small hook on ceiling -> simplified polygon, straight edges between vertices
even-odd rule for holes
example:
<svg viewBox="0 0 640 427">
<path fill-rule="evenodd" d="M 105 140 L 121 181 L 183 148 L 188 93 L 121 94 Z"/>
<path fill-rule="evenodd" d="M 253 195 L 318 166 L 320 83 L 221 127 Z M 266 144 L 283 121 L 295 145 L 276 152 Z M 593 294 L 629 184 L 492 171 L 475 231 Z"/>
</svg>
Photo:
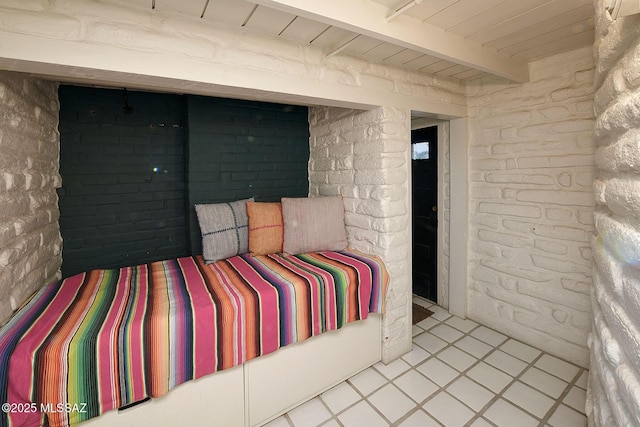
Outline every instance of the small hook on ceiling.
<svg viewBox="0 0 640 427">
<path fill-rule="evenodd" d="M 127 90 L 125 87 L 124 90 L 123 95 L 124 105 L 122 110 L 125 115 L 129 115 L 133 114 L 134 108 L 129 105 L 128 100 L 128 95 Z"/>
</svg>

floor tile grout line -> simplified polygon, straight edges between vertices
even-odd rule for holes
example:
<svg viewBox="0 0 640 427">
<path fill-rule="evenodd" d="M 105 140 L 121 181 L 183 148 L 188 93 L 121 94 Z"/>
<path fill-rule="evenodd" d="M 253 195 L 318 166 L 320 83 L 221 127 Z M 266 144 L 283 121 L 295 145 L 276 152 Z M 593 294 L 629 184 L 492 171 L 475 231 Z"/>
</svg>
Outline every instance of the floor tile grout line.
<svg viewBox="0 0 640 427">
<path fill-rule="evenodd" d="M 388 419 L 386 415 L 384 415 L 380 409 L 374 404 L 366 398 L 365 399 L 376 411 L 380 413 L 380 414 L 385 420 L 391 424 L 388 425 L 392 425 L 392 422 Z M 388 385 L 390 384 L 391 386 L 396 388 L 399 391 L 409 398 L 412 402 L 415 402 L 411 397 L 406 395 L 407 394 L 397 386 L 394 384 L 393 380 L 389 380 Z M 387 385 L 382 387 L 377 391 L 381 391 L 380 390 Z M 370 393 L 369 397 L 373 395 L 374 393 Z"/>
<path fill-rule="evenodd" d="M 448 348 L 452 346 L 468 354 L 465 350 L 454 345 L 468 335 L 492 347 L 492 349 L 480 358 L 470 355 L 478 360 L 461 372 L 444 360 L 438 358 L 438 360 L 455 369 L 459 374 L 439 389 L 446 392 L 450 386 L 461 378 L 465 377 L 485 388 L 488 388 L 467 375 L 467 373 L 481 362 L 487 363 L 483 361 L 497 351 L 501 351 L 518 360 L 526 364 L 524 368 L 520 371 L 518 375 L 514 376 L 496 366 L 488 364 L 514 378 L 499 392 L 480 410 L 476 411 L 463 402 L 460 402 L 475 412 L 474 417 L 465 425 L 470 425 L 479 418 L 482 418 L 484 414 L 489 407 L 501 398 L 533 417 L 537 421 L 542 424 L 553 415 L 552 410 L 557 409 L 566 395 L 570 392 L 572 386 L 582 374 L 580 370 L 570 385 L 563 379 L 543 370 L 542 371 L 547 373 L 567 384 L 561 398 L 555 399 L 544 392 L 530 385 L 524 381 L 519 381 L 526 371 L 534 367 L 538 360 L 548 353 L 506 335 L 497 332 L 506 338 L 496 345 L 490 344 L 470 334 L 484 325 L 479 324 L 468 332 L 460 331 L 464 334 L 457 339 L 449 342 L 438 336 L 432 333 L 430 334 L 448 343 L 447 345 L 434 353 L 432 353 L 425 349 L 431 356 L 424 360 L 414 367 L 414 369 L 423 364 L 428 360 L 443 352 Z M 531 388 L 554 400 L 552 407 L 546 412 L 544 417 L 541 418 L 507 398 L 502 394 L 506 391 L 518 381 Z M 536 349 L 540 353 L 529 362 L 521 358 L 502 349 L 502 348 L 509 340 Z M 439 320 L 437 324 L 433 325 L 428 329 L 420 327 L 424 331 L 412 337 L 413 339 L 422 334 L 430 331 L 455 316 L 449 316 L 447 319 Z M 437 393 L 433 393 L 430 397 L 425 400 L 422 405 L 429 401 Z M 446 325 L 452 327 L 459 331 L 454 325 Z M 453 398 L 460 401 L 456 396 L 452 396 L 448 393 Z M 493 329 L 485 327 L 493 331 Z"/>
<path fill-rule="evenodd" d="M 465 377 L 494 394 L 494 396 L 489 403 L 493 402 L 499 394 L 494 392 L 466 375 L 468 372 L 484 360 L 484 359 L 497 350 L 498 346 L 508 341 L 509 337 L 505 337 L 505 339 L 495 346 L 479 339 L 478 340 L 486 344 L 491 347 L 491 350 L 479 358 L 454 345 L 467 336 L 477 339 L 471 335 L 471 333 L 483 325 L 476 324 L 476 326 L 467 332 L 461 331 L 464 334 L 451 342 L 443 341 L 447 342 L 447 345 L 436 352 L 432 353 L 425 349 L 423 349 L 431 355 L 414 367 L 417 371 L 417 367 L 427 362 L 428 359 L 434 358 L 450 367 L 458 373 L 458 375 L 454 377 L 442 386 L 436 384 L 440 387 L 439 391 L 432 394 L 423 401 L 421 405 L 422 407 L 438 394 L 438 392 L 444 392 L 457 401 L 461 403 L 466 407 L 473 411 L 475 415 L 464 425 L 468 425 L 479 418 L 479 414 L 483 414 L 488 404 L 479 411 L 477 411 L 461 400 L 447 390 L 451 385 L 460 379 Z M 477 360 L 466 368 L 461 371 L 448 363 L 444 360 L 438 358 L 437 355 L 443 352 L 449 347 L 454 347 Z M 423 333 L 433 329 L 440 324 L 442 324 L 454 316 L 451 316 L 446 319 L 441 321 L 427 330 L 426 329 Z M 419 370 L 418 373 L 422 374 Z"/>
<path fill-rule="evenodd" d="M 494 393 L 494 396 L 481 410 L 477 411 L 476 416 L 465 425 L 469 426 L 479 418 L 487 418 L 483 416 L 487 410 L 495 404 L 498 400 L 502 399 L 514 404 L 516 407 L 521 408 L 516 404 L 515 404 L 504 397 L 503 393 L 511 387 L 528 367 L 524 368 L 517 376 L 513 376 L 509 373 L 504 371 L 501 369 L 490 364 L 489 365 L 508 375 L 513 379 L 498 392 Z M 484 362 L 489 356 L 497 351 L 503 351 L 499 348 L 509 341 L 510 337 L 506 336 L 506 339 L 495 345 L 491 351 L 486 354 L 479 362 Z M 479 383 L 469 376 L 469 379 L 479 384 Z"/>
<path fill-rule="evenodd" d="M 332 421 L 341 426 L 345 426 L 338 417 L 350 409 L 363 402 L 375 411 L 389 426 L 399 426 L 417 413 L 425 413 L 440 426 L 444 424 L 423 407 L 437 395 L 443 393 L 471 410 L 473 415 L 464 426 L 469 426 L 479 420 L 496 426 L 494 422 L 485 417 L 486 412 L 500 399 L 502 399 L 530 416 L 542 425 L 548 422 L 562 404 L 583 417 L 586 415 L 564 401 L 574 388 L 585 389 L 577 384 L 588 370 L 578 365 L 555 356 L 472 320 L 459 318 L 450 314 L 443 308 L 430 301 L 429 307 L 437 306 L 439 310 L 432 316 L 432 324 L 427 328 L 414 324 L 421 331 L 417 333 L 412 332 L 412 351 L 418 347 L 426 356 L 420 355 L 415 363 L 404 359 L 405 355 L 399 358 L 407 368 L 387 377 L 379 367 L 371 366 L 372 370 L 383 379 L 382 384 L 374 388 L 365 395 L 351 380 L 354 376 L 344 381 L 359 396 L 357 401 L 335 413 L 330 409 L 322 394 L 318 396 L 321 403 L 331 416 L 322 422 L 323 425 Z M 553 404 L 546 412 L 543 417 L 539 417 L 503 396 L 517 381 L 553 400 Z M 388 385 L 392 386 L 411 402 L 414 406 L 392 423 L 369 398 Z M 463 377 L 491 393 L 493 397 L 477 411 L 466 402 L 452 393 L 451 387 Z M 396 381 L 412 371 L 425 378 L 437 387 L 432 393 L 419 402 L 406 392 Z M 496 392 L 467 374 L 481 363 L 484 363 L 508 376 L 511 380 Z M 521 378 L 534 367 L 565 384 L 564 389 L 557 399 L 546 391 L 526 382 Z M 576 367 L 578 371 L 570 382 L 543 368 L 534 365 L 547 355 Z M 434 359 L 453 370 L 457 375 L 440 385 L 429 376 L 418 369 L 430 360 Z M 514 376 L 500 367 L 485 361 L 498 350 L 523 363 L 524 367 Z M 473 359 L 472 363 L 460 371 L 444 358 L 437 357 L 452 347 Z M 527 361 L 503 348 L 510 340 L 533 349 L 539 352 L 531 361 Z M 426 331 L 446 344 L 433 353 L 414 341 Z M 495 345 L 471 334 L 484 327 L 504 338 Z M 468 350 L 456 345 L 468 337 L 477 340 L 491 349 L 478 357 L 470 351 L 479 354 L 484 350 L 481 346 L 478 352 L 466 343 Z M 451 328 L 461 335 L 454 339 L 445 339 L 429 331 L 441 325 Z M 287 412 L 283 417 L 289 426 L 297 427 Z M 457 321 L 469 320 L 472 324 L 470 329 Z"/>
<path fill-rule="evenodd" d="M 509 385 L 509 386 L 504 388 L 500 394 L 503 399 L 510 403 L 517 408 L 521 410 L 531 416 L 542 425 L 542 419 L 525 408 L 521 407 L 518 403 L 512 401 L 503 395 L 508 389 L 516 383 L 519 382 L 528 386 L 529 385 L 528 384 L 520 380 L 524 373 L 531 369 L 535 364 L 545 353 L 541 351 L 541 353 L 530 362 L 518 375 L 514 377 L 513 381 Z M 533 389 L 537 391 L 534 387 L 529 386 Z M 518 358 L 518 360 L 524 361 Z M 546 415 L 549 410 L 547 410 Z M 510 356 L 517 357 L 512 355 Z"/>
<path fill-rule="evenodd" d="M 545 422 L 545 423 L 549 424 L 549 420 L 560 406 L 564 404 L 564 400 L 568 394 L 569 394 L 576 383 L 581 376 L 584 369 L 583 369 L 578 371 L 578 372 L 574 377 L 572 381 L 568 384 L 563 393 L 562 392 L 548 413 L 546 418 L 541 421 Z M 575 409 L 569 405 L 565 405 L 570 409 L 575 411 Z M 561 426 L 555 426 L 558 427 L 563 427 Z M 580 415 L 585 415 L 584 413 Z"/>
<path fill-rule="evenodd" d="M 321 403 L 328 411 L 331 415 L 332 416 L 328 419 L 324 421 L 319 425 L 323 425 L 327 423 L 327 422 L 331 420 L 335 420 L 339 425 L 341 424 L 337 418 L 337 414 L 334 413 L 328 405 L 322 398 L 322 394 L 321 393 L 318 397 L 318 398 Z"/>
<path fill-rule="evenodd" d="M 394 379 L 388 378 L 382 373 L 375 368 L 375 366 L 371 366 L 360 373 L 362 373 L 369 369 L 372 369 L 379 374 L 385 379 L 385 383 L 374 389 L 366 395 L 354 384 L 350 382 L 350 378 L 346 380 L 353 389 L 360 395 L 361 399 L 360 399 L 349 406 L 339 411 L 335 415 L 336 419 L 341 414 L 354 407 L 361 402 L 364 402 L 374 409 L 387 423 L 391 423 L 388 419 L 373 403 L 368 400 L 368 398 L 376 393 L 386 386 L 390 384 L 398 389 L 404 393 L 400 388 L 393 384 L 393 380 L 398 377 L 394 377 Z M 334 412 L 330 410 L 331 414 Z M 409 397 L 412 401 L 414 400 Z"/>
<path fill-rule="evenodd" d="M 448 382 L 442 389 L 444 391 L 451 395 L 451 393 L 447 391 L 450 386 L 461 378 L 466 377 L 471 381 L 486 389 L 494 395 L 494 397 L 478 411 L 472 408 L 464 402 L 460 402 L 472 410 L 476 414 L 464 425 L 470 425 L 479 418 L 481 418 L 486 410 L 501 397 L 502 392 L 507 389 L 508 385 L 502 388 L 501 392 L 495 392 L 467 375 L 473 368 L 484 362 L 486 358 L 499 349 L 499 346 L 508 341 L 509 337 L 505 337 L 505 339 L 496 345 L 489 344 L 484 341 L 480 340 L 491 347 L 490 351 L 480 358 L 478 358 L 473 355 L 470 355 L 478 360 L 461 372 L 455 379 Z M 483 325 L 479 325 L 470 331 L 467 335 L 473 337 L 470 333 L 479 328 Z M 446 349 L 445 347 L 438 352 L 438 354 Z M 437 359 L 444 363 L 451 366 L 441 359 Z M 456 400 L 461 401 L 455 396 L 451 396 Z M 506 373 L 510 378 L 511 374 Z M 458 340 L 450 345 L 454 345 Z M 509 384 L 510 384 L 514 381 L 512 380 Z M 454 366 L 453 369 L 457 370 Z"/>
<path fill-rule="evenodd" d="M 409 363 L 410 368 L 401 374 L 396 376 L 391 380 L 388 381 L 413 402 L 416 402 L 416 408 L 410 413 L 412 414 L 420 410 L 422 410 L 439 423 L 444 426 L 440 421 L 424 409 L 424 405 L 429 401 L 437 394 L 441 391 L 445 391 L 445 386 L 441 386 L 416 369 L 418 365 L 412 367 Z M 411 370 L 414 370 L 418 374 L 430 381 L 432 383 L 437 385 L 438 389 L 419 402 L 416 401 L 403 390 L 394 383 L 394 381 Z M 419 365 L 434 356 L 433 354 L 419 364 Z M 410 415 L 405 414 L 401 419 L 409 418 Z M 458 375 L 455 379 L 461 378 L 463 375 Z M 447 385 L 449 385 L 455 381 L 451 380 Z M 375 391 L 378 392 L 384 385 Z M 369 396 L 373 395 L 376 392 L 372 392 Z M 400 419 L 395 422 L 396 423 L 400 422 Z"/>
<path fill-rule="evenodd" d="M 483 417 L 485 412 L 498 400 L 502 398 L 517 408 L 522 410 L 543 425 L 553 414 L 552 410 L 557 408 L 583 373 L 580 369 L 570 384 L 563 379 L 543 370 L 540 370 L 559 379 L 566 384 L 565 389 L 560 398 L 554 399 L 553 397 L 521 380 L 522 376 L 538 362 L 547 353 L 541 350 L 535 349 L 541 352 L 533 359 L 529 362 L 522 359 L 501 349 L 504 344 L 510 340 L 529 346 L 529 345 L 505 335 L 506 339 L 494 346 L 481 340 L 478 340 L 492 347 L 492 349 L 479 359 L 474 355 L 470 355 L 477 359 L 477 362 L 471 365 L 465 370 L 461 372 L 441 359 L 437 359 L 461 373 L 459 375 L 441 387 L 441 391 L 447 392 L 450 396 L 451 394 L 447 391 L 450 386 L 461 378 L 466 377 L 475 383 L 485 388 L 488 388 L 471 377 L 468 377 L 467 373 L 481 362 L 482 362 L 492 354 L 497 351 L 501 351 L 518 360 L 526 364 L 524 368 L 515 377 L 505 371 L 512 379 L 500 392 L 494 393 L 493 390 L 488 390 L 495 395 L 485 406 L 478 411 L 476 411 L 463 402 L 460 402 L 471 409 L 477 414 L 464 425 L 470 425 L 478 419 Z M 544 417 L 541 418 L 507 398 L 502 394 L 518 381 L 554 400 L 554 405 L 546 412 Z M 472 336 L 471 332 L 483 325 L 478 326 L 433 354 L 432 352 L 430 357 L 435 357 L 446 349 L 462 339 L 466 336 Z M 418 365 L 424 364 L 429 358 L 427 358 Z M 497 369 L 503 372 L 501 368 L 493 366 Z M 451 396 L 457 400 L 460 401 L 456 396 Z M 459 350 L 464 351 L 464 350 L 456 346 Z M 428 401 L 434 395 L 431 395 Z M 434 325 L 431 329 L 438 325 Z"/>
<path fill-rule="evenodd" d="M 351 404 L 340 410 L 335 412 L 329 408 L 327 404 L 322 397 L 322 394 L 319 396 L 321 401 L 333 416 L 333 420 L 334 418 L 342 427 L 343 423 L 339 420 L 339 416 L 349 410 L 356 406 L 360 403 L 366 401 L 366 395 L 365 397 L 358 388 L 350 382 L 350 378 L 343 383 L 347 383 L 358 395 L 359 393 L 360 398 Z M 328 420 L 322 423 L 326 424 Z M 375 391 L 371 393 L 372 395 Z"/>
<path fill-rule="evenodd" d="M 476 356 L 472 355 L 457 347 L 454 344 L 466 336 L 470 336 L 470 333 L 480 327 L 482 325 L 476 324 L 477 325 L 468 332 L 461 331 L 458 329 L 450 325 L 446 325 L 452 327 L 458 331 L 462 332 L 463 335 L 454 340 L 449 342 L 433 334 L 432 335 L 447 343 L 444 347 L 433 353 L 416 344 L 430 355 L 424 360 L 412 367 L 413 369 L 433 383 L 434 381 L 416 369 L 425 363 L 430 359 L 434 358 L 450 367 L 458 373 L 458 375 L 454 377 L 442 386 L 440 384 L 434 383 L 440 388 L 418 404 L 424 411 L 424 406 L 438 394 L 441 392 L 445 393 L 468 408 L 475 413 L 476 411 L 447 391 L 449 386 L 465 376 L 465 372 L 471 369 L 481 361 Z M 476 362 L 471 365 L 466 369 L 461 372 L 456 368 L 452 366 L 444 360 L 437 358 L 437 355 L 441 353 L 450 347 L 454 347 L 476 359 Z M 435 319 L 439 322 L 428 329 L 424 329 L 419 326 L 424 331 L 411 338 L 412 340 L 416 337 L 433 329 L 439 325 L 446 324 L 445 322 L 455 316 L 451 315 L 443 320 Z M 444 426 L 437 418 L 425 410 L 426 413 L 439 423 Z M 475 415 L 471 419 L 476 418 Z"/>
<path fill-rule="evenodd" d="M 469 425 L 477 419 L 482 417 L 487 409 L 498 400 L 501 398 L 509 402 L 519 409 L 532 416 L 538 421 L 540 422 L 540 418 L 531 413 L 514 402 L 503 396 L 503 393 L 519 380 L 524 373 L 529 369 L 546 353 L 537 349 L 535 349 L 541 352 L 530 362 L 525 361 L 514 355 L 504 351 L 500 348 L 510 340 L 529 346 L 528 345 L 505 335 L 505 339 L 496 345 L 492 345 L 481 340 L 478 340 L 492 347 L 493 349 L 480 358 L 478 358 L 474 355 L 469 355 L 478 360 L 463 371 L 459 371 L 444 360 L 438 359 L 459 372 L 458 376 L 451 380 L 445 385 L 441 387 L 441 391 L 447 392 L 450 396 L 458 401 L 460 400 L 447 391 L 450 386 L 461 378 L 465 377 L 485 388 L 488 388 L 481 384 L 480 384 L 472 378 L 467 376 L 468 371 L 472 369 L 487 358 L 493 353 L 499 350 L 527 364 L 520 372 L 517 376 L 513 376 L 508 373 L 506 374 L 513 378 L 511 382 L 506 385 L 500 392 L 494 394 L 494 396 L 481 410 L 477 411 L 467 405 L 466 403 L 462 402 L 465 406 L 475 412 L 475 415 L 464 425 Z M 434 353 L 431 353 L 431 357 L 437 357 L 437 355 L 443 352 L 448 348 L 452 346 L 468 354 L 470 354 L 454 345 L 466 336 L 472 336 L 471 333 L 483 325 L 479 325 L 452 342 L 448 342 L 448 345 Z M 429 400 L 437 393 L 433 393 L 423 404 L 424 405 Z M 433 330 L 437 325 L 433 325 L 429 330 Z M 441 324 L 450 318 L 448 318 L 438 323 Z M 501 371 L 503 370 L 497 367 L 495 367 Z M 426 363 L 426 360 L 420 363 Z M 488 390 L 492 393 L 494 391 Z"/>
</svg>

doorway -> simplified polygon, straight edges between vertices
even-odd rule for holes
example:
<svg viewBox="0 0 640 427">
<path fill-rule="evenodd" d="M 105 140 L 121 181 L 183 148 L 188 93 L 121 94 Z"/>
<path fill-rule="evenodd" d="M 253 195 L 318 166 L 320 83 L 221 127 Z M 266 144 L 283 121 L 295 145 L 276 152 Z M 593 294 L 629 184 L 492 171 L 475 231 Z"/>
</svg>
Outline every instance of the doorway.
<svg viewBox="0 0 640 427">
<path fill-rule="evenodd" d="M 424 128 L 412 130 L 411 144 L 412 172 L 412 215 L 413 243 L 412 247 L 413 267 L 412 275 L 413 293 L 435 302 L 438 302 L 437 287 L 437 274 L 438 204 L 438 126 L 433 126 Z"/>
</svg>

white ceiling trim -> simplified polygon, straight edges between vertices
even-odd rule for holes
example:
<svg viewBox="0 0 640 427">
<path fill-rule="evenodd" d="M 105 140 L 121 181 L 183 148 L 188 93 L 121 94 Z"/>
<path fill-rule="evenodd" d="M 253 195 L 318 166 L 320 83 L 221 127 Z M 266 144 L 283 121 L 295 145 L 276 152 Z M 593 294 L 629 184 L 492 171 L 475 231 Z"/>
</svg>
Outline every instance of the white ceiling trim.
<svg viewBox="0 0 640 427">
<path fill-rule="evenodd" d="M 387 22 L 389 8 L 367 0 L 253 0 L 255 3 L 311 19 L 411 49 L 452 62 L 500 76 L 520 83 L 529 81 L 529 73 L 528 64 L 524 61 L 515 59 L 475 42 L 408 16 L 400 16 L 391 22 Z"/>
</svg>

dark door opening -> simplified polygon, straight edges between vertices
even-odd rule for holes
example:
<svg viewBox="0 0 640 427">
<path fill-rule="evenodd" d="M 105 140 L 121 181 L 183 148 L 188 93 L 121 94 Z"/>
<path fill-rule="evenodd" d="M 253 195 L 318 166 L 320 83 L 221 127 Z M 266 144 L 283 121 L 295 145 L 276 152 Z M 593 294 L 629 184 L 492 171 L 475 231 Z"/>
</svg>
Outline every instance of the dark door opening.
<svg viewBox="0 0 640 427">
<path fill-rule="evenodd" d="M 437 190 L 438 186 L 437 149 L 437 126 L 412 130 L 412 188 L 413 260 L 413 293 L 437 303 L 437 236 L 438 224 L 437 203 L 438 197 Z"/>
</svg>

